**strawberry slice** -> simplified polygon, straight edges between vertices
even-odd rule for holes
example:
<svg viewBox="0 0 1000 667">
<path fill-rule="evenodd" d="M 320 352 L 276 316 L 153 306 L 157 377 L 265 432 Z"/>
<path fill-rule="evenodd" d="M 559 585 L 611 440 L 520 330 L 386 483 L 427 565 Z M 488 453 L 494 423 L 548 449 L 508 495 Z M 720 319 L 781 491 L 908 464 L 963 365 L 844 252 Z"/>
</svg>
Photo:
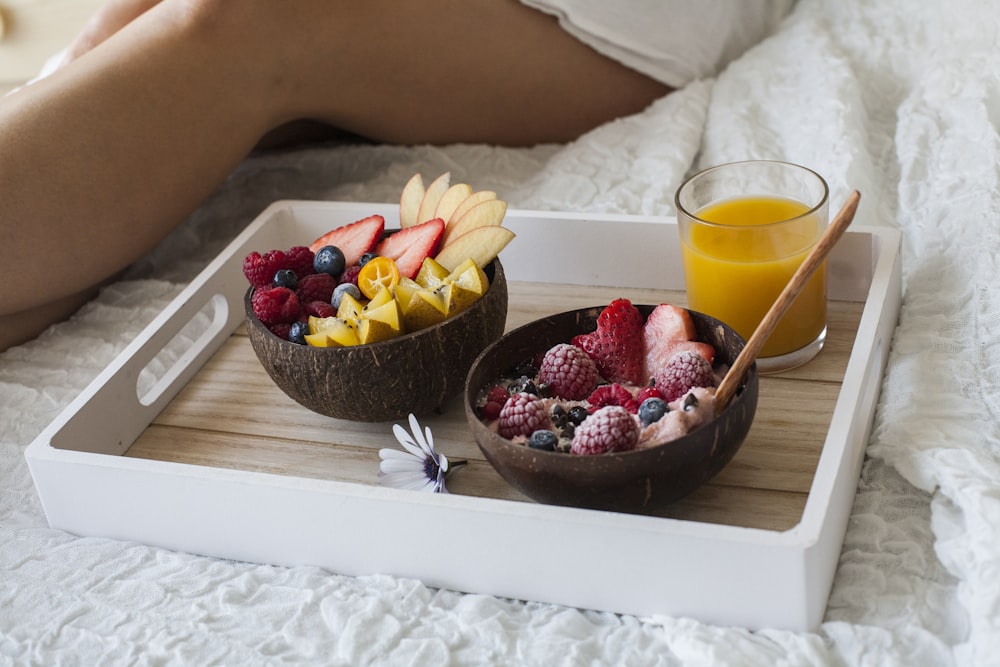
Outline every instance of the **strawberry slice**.
<svg viewBox="0 0 1000 667">
<path fill-rule="evenodd" d="M 628 299 L 617 299 L 609 304 L 598 316 L 596 331 L 579 335 L 572 339 L 571 343 L 584 350 L 594 361 L 601 376 L 610 382 L 639 384 L 642 380 L 643 362 L 642 337 L 643 316 Z"/>
<path fill-rule="evenodd" d="M 445 229 L 445 221 L 440 218 L 435 218 L 393 233 L 385 238 L 376 246 L 375 251 L 379 256 L 391 258 L 396 262 L 400 275 L 411 279 L 416 276 L 425 258 L 432 256 L 436 253 Z"/>
<path fill-rule="evenodd" d="M 372 215 L 355 222 L 334 229 L 315 240 L 309 247 L 315 253 L 324 247 L 330 245 L 335 246 L 343 252 L 346 266 L 350 267 L 356 264 L 365 253 L 373 249 L 383 236 L 385 224 L 384 217 L 380 215 Z"/>
<path fill-rule="evenodd" d="M 643 384 L 656 375 L 659 370 L 665 367 L 672 357 L 683 350 L 690 350 L 702 355 L 711 365 L 715 355 L 714 347 L 710 344 L 696 341 L 697 336 L 694 324 L 689 312 L 683 308 L 669 304 L 660 304 L 654 308 L 647 318 L 642 330 Z"/>
</svg>

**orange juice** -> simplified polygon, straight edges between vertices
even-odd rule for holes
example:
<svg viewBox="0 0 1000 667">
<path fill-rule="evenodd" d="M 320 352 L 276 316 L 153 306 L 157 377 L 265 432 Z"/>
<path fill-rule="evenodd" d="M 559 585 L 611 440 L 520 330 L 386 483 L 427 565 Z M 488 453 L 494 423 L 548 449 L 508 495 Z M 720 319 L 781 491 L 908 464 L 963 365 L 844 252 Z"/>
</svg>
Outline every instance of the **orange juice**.
<svg viewBox="0 0 1000 667">
<path fill-rule="evenodd" d="M 822 234 L 825 222 L 805 205 L 795 200 L 769 196 L 748 196 L 732 198 L 710 204 L 695 212 L 698 221 L 682 225 L 682 249 L 689 307 L 719 319 L 733 327 L 745 338 L 749 338 L 763 317 Z M 772 357 L 796 351 L 814 342 L 826 327 L 826 267 L 822 264 L 803 289 L 764 346 L 759 356 Z"/>
</svg>

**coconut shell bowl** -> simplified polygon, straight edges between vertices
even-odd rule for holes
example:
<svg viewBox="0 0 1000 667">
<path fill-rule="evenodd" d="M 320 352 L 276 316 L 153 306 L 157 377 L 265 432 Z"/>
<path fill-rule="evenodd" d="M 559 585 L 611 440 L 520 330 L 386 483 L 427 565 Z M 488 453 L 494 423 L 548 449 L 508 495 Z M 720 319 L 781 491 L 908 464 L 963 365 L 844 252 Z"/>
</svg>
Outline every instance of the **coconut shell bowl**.
<svg viewBox="0 0 1000 667">
<path fill-rule="evenodd" d="M 334 418 L 366 422 L 398 420 L 412 413 L 419 416 L 434 411 L 462 392 L 469 369 L 479 354 L 503 334 L 508 306 L 507 283 L 501 263 L 496 259 L 483 269 L 490 280 L 489 289 L 470 307 L 458 314 L 435 325 L 382 342 L 346 347 L 313 347 L 284 340 L 270 333 L 253 312 L 250 289 L 245 296 L 246 330 L 256 356 L 275 384 L 294 401 L 315 412 Z"/>
<path fill-rule="evenodd" d="M 727 465 L 744 442 L 755 416 L 759 384 L 756 364 L 752 365 L 732 400 L 714 419 L 675 440 L 647 449 L 591 455 L 576 455 L 564 452 L 539 450 L 506 439 L 487 426 L 477 415 L 476 404 L 481 392 L 523 362 L 559 343 L 571 340 L 573 336 L 594 330 L 602 306 L 560 313 L 512 330 L 483 351 L 470 370 L 465 395 L 465 409 L 470 428 L 484 456 L 504 479 L 523 494 L 541 503 L 641 514 L 656 513 L 703 485 Z M 715 367 L 732 365 L 745 343 L 744 339 L 726 324 L 700 313 L 690 311 L 700 341 L 711 343 L 716 349 Z M 653 306 L 637 306 L 646 317 Z"/>
</svg>

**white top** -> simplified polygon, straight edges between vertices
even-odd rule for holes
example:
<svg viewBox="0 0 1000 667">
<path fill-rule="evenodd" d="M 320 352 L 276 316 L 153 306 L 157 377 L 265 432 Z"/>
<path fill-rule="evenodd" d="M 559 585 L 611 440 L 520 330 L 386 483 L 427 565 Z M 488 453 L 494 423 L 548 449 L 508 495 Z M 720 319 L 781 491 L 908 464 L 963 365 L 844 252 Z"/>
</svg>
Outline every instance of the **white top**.
<svg viewBox="0 0 1000 667">
<path fill-rule="evenodd" d="M 727 64 L 771 33 L 792 7 L 794 0 L 520 0 L 523 4 L 556 16 L 565 30 L 597 51 L 674 88 L 679 88 L 694 80 L 715 75 Z"/>
</svg>

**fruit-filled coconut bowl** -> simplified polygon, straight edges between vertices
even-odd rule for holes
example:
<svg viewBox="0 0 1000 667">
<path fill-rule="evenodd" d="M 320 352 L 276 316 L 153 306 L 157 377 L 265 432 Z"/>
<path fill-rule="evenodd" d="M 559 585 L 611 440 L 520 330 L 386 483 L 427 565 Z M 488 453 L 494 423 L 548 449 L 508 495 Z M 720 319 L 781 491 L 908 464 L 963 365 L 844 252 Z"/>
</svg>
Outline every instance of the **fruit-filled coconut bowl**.
<svg viewBox="0 0 1000 667">
<path fill-rule="evenodd" d="M 575 310 L 540 319 L 507 333 L 483 351 L 469 371 L 464 398 L 468 423 L 484 456 L 506 481 L 527 496 L 541 503 L 642 514 L 656 513 L 699 488 L 726 466 L 742 445 L 754 420 L 758 394 L 758 369 L 753 364 L 732 399 L 716 414 L 713 390 L 745 345 L 744 339 L 727 325 L 707 315 L 666 304 L 636 306 L 622 298 L 606 306 Z"/>
<path fill-rule="evenodd" d="M 293 342 L 276 335 L 261 322 L 252 305 L 254 287 L 248 290 L 245 297 L 246 329 L 252 347 L 261 364 L 275 384 L 289 397 L 310 410 L 334 418 L 368 422 L 388 421 L 432 412 L 462 392 L 468 371 L 481 351 L 501 336 L 505 327 L 508 302 L 507 282 L 500 261 L 495 259 L 482 270 L 490 281 L 485 293 L 468 308 L 436 324 L 378 342 L 336 347 L 321 347 Z"/>
</svg>

